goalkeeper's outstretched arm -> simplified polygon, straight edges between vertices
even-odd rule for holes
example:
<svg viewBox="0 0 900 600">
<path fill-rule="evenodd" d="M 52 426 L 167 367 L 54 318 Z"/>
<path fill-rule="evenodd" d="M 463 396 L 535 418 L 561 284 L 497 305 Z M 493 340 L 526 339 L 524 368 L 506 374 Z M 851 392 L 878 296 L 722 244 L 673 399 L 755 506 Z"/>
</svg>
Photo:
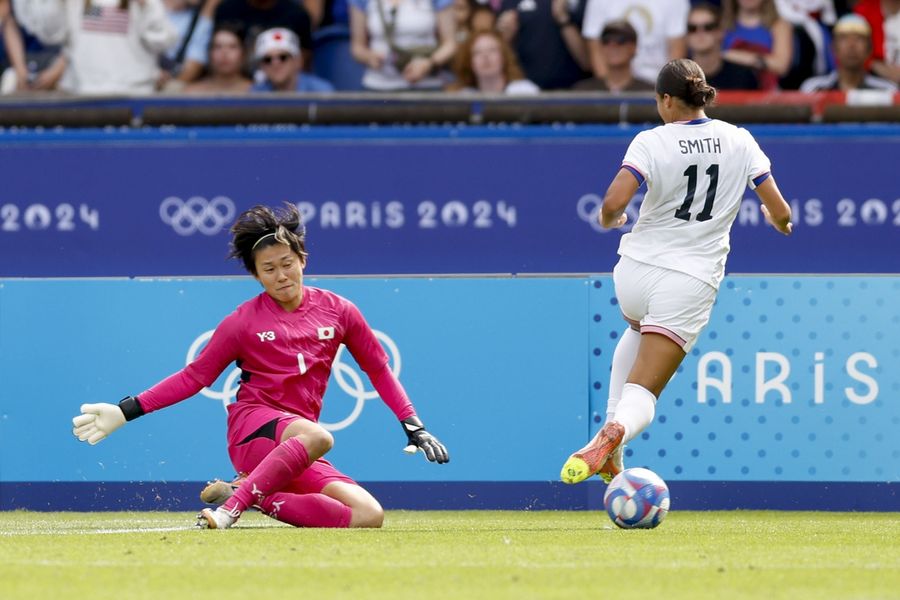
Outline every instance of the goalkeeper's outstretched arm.
<svg viewBox="0 0 900 600">
<path fill-rule="evenodd" d="M 82 414 L 73 418 L 73 433 L 80 441 L 86 441 L 92 445 L 97 444 L 118 429 L 128 421 L 133 420 L 144 414 L 138 397 L 128 396 L 116 404 L 103 403 L 83 404 L 80 408 Z"/>
</svg>

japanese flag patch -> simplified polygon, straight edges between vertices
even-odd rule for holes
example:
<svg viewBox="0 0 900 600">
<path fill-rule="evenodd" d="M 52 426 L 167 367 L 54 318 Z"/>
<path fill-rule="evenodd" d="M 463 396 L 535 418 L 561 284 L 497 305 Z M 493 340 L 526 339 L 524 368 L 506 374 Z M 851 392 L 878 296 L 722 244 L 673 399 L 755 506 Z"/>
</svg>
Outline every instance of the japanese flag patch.
<svg viewBox="0 0 900 600">
<path fill-rule="evenodd" d="M 328 340 L 334 338 L 334 327 L 328 326 L 330 327 L 321 327 L 317 328 L 318 338 L 320 340 Z"/>
</svg>

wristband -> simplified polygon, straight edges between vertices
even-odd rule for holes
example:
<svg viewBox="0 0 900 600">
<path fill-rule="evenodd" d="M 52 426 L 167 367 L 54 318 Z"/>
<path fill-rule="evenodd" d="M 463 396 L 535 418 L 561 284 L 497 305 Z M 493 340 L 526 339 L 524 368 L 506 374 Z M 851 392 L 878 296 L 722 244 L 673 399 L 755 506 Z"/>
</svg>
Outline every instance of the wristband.
<svg viewBox="0 0 900 600">
<path fill-rule="evenodd" d="M 125 417 L 126 421 L 131 421 L 145 414 L 144 410 L 141 405 L 137 396 L 129 396 L 122 399 L 118 404 L 119 407 Z"/>
</svg>

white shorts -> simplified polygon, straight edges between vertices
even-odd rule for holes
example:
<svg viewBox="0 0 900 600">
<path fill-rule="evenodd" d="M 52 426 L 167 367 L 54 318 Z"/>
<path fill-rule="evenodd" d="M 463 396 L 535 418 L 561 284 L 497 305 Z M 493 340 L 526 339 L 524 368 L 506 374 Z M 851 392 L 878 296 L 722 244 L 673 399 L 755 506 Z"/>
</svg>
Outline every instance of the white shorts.
<svg viewBox="0 0 900 600">
<path fill-rule="evenodd" d="M 634 327 L 639 325 L 641 333 L 658 333 L 668 337 L 681 346 L 686 353 L 690 351 L 703 329 L 708 323 L 717 292 L 711 285 L 685 273 L 644 263 L 622 256 L 613 271 L 616 296 L 623 315 Z"/>
</svg>

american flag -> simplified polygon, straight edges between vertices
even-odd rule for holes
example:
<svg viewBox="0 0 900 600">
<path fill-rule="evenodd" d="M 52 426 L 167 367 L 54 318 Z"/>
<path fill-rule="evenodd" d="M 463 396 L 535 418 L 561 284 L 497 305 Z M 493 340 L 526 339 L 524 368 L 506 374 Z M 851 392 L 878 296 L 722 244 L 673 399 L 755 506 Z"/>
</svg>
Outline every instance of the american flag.
<svg viewBox="0 0 900 600">
<path fill-rule="evenodd" d="M 129 12 L 127 8 L 111 7 L 100 7 L 90 4 L 84 11 L 82 22 L 82 29 L 85 31 L 121 34 L 127 34 L 129 27 Z"/>
</svg>

